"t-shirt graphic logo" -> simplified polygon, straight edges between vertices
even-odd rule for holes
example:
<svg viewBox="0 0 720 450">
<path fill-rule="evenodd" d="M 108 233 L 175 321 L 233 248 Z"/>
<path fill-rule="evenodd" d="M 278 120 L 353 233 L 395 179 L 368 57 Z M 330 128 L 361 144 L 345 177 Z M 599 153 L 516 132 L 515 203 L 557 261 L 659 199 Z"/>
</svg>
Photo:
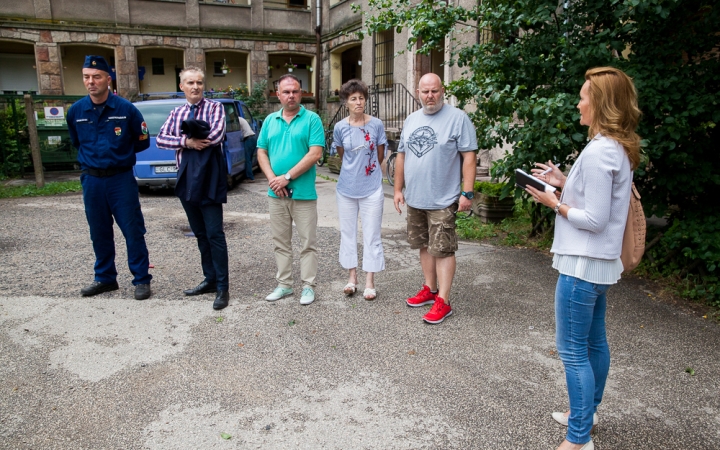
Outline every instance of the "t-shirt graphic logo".
<svg viewBox="0 0 720 450">
<path fill-rule="evenodd" d="M 424 126 L 414 130 L 408 139 L 408 146 L 417 157 L 419 158 L 434 148 L 434 146 L 437 142 L 437 138 L 436 134 L 432 128 L 428 126 Z"/>
</svg>

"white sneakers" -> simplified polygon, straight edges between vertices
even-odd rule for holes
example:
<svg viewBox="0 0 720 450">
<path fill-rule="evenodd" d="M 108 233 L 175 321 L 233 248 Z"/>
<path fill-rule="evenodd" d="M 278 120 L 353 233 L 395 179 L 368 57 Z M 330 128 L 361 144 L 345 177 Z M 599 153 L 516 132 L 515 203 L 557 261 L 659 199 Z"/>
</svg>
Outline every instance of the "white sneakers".
<svg viewBox="0 0 720 450">
<path fill-rule="evenodd" d="M 312 303 L 315 299 L 315 294 L 313 289 L 309 286 L 305 286 L 303 289 L 302 294 L 300 301 L 301 306 L 302 305 L 308 305 Z"/>
<path fill-rule="evenodd" d="M 283 288 L 279 286 L 273 291 L 273 292 L 266 297 L 267 302 L 268 301 L 276 301 L 282 298 L 293 294 L 293 290 L 289 288 Z"/>
<path fill-rule="evenodd" d="M 289 288 L 285 288 L 278 286 L 273 292 L 266 297 L 266 301 L 276 301 L 281 299 L 287 296 L 293 295 L 293 290 Z M 303 289 L 300 301 L 300 304 L 304 305 L 308 305 L 314 302 L 315 298 L 315 294 L 313 289 L 309 286 L 305 286 Z"/>
</svg>

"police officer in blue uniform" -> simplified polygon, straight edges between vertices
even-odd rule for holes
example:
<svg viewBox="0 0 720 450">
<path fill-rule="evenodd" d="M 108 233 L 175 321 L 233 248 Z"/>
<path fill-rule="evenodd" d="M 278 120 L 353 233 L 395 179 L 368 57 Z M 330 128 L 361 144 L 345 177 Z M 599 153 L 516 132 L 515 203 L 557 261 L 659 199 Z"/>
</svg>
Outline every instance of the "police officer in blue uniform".
<svg viewBox="0 0 720 450">
<path fill-rule="evenodd" d="M 129 268 L 134 277 L 135 299 L 144 300 L 151 296 L 148 252 L 144 236 L 146 231 L 138 194 L 138 188 L 132 169 L 136 162 L 135 153 L 148 149 L 150 142 L 147 128 L 141 113 L 132 103 L 110 92 L 111 81 L 110 68 L 103 56 L 86 56 L 83 68 L 83 81 L 89 95 L 74 104 L 67 113 L 68 130 L 74 147 L 78 149 L 78 158 L 82 171 L 81 180 L 85 210 L 96 259 L 94 282 L 80 290 L 83 296 L 90 296 L 118 289 L 113 230 L 113 219 L 118 225 L 126 240 Z"/>
</svg>

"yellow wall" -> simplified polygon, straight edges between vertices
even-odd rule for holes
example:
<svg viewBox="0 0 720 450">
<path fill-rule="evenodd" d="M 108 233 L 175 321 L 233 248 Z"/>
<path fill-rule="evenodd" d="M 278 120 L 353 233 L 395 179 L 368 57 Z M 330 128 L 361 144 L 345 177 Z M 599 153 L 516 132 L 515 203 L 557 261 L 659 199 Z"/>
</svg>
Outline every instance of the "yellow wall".
<svg viewBox="0 0 720 450">
<path fill-rule="evenodd" d="M 139 81 L 140 93 L 165 92 L 179 92 L 179 87 L 176 78 L 176 69 L 182 69 L 184 66 L 184 55 L 182 50 L 153 48 L 137 49 L 137 53 L 138 69 L 144 65 L 145 69 L 144 79 Z M 164 75 L 152 75 L 152 58 L 163 58 L 164 70 Z"/>
<path fill-rule="evenodd" d="M 86 55 L 96 55 L 103 56 L 110 66 L 114 66 L 114 52 L 112 49 L 103 47 L 82 45 L 67 45 L 61 47 L 60 51 L 63 75 L 64 91 L 64 95 L 86 95 L 87 91 L 84 86 L 82 75 L 82 68 Z"/>
<path fill-rule="evenodd" d="M 228 86 L 236 87 L 241 83 L 247 84 L 249 76 L 249 71 L 248 64 L 249 54 L 240 52 L 220 51 L 210 51 L 205 54 L 206 65 L 205 70 L 205 80 L 206 90 L 213 88 L 215 91 L 228 89 Z M 230 72 L 222 76 L 214 75 L 214 63 L 226 61 L 224 62 L 230 67 Z"/>
</svg>

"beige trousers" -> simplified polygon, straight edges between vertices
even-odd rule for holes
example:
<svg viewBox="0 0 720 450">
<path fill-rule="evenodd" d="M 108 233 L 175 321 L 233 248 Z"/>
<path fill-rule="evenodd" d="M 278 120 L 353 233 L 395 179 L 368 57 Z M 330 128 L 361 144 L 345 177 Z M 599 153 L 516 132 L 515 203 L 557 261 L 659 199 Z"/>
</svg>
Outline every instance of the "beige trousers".
<svg viewBox="0 0 720 450">
<path fill-rule="evenodd" d="M 278 269 L 276 277 L 279 286 L 285 288 L 293 288 L 292 269 L 293 254 L 291 245 L 292 235 L 292 226 L 294 221 L 301 244 L 300 255 L 300 269 L 303 286 L 314 287 L 318 264 L 316 230 L 317 232 L 317 200 L 295 200 L 284 198 L 278 198 L 268 197 L 271 226 L 274 246 L 274 252 Z"/>
</svg>

